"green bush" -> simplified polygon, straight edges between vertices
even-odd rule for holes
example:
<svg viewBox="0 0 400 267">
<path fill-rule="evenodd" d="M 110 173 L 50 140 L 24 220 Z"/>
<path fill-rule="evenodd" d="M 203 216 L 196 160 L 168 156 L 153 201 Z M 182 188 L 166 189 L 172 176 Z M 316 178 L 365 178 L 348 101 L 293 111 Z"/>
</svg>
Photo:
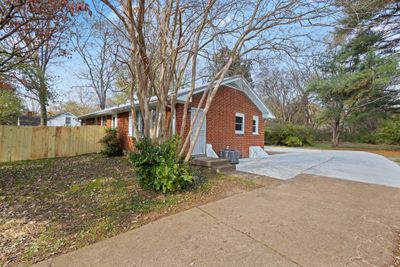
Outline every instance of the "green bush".
<svg viewBox="0 0 400 267">
<path fill-rule="evenodd" d="M 377 131 L 375 135 L 377 142 L 382 143 L 394 145 L 396 145 L 400 144 L 400 116 L 386 120 L 383 124 L 382 127 L 380 127 Z"/>
<path fill-rule="evenodd" d="M 298 147 L 303 146 L 303 144 L 301 140 L 296 136 L 289 136 L 285 141 L 286 145 L 290 147 Z"/>
<path fill-rule="evenodd" d="M 297 146 L 310 145 L 312 144 L 312 134 L 311 130 L 304 126 L 300 125 L 287 124 L 285 125 L 276 125 L 272 127 L 267 127 L 265 131 L 265 143 L 271 145 Z"/>
<path fill-rule="evenodd" d="M 118 134 L 116 129 L 107 128 L 106 131 L 106 135 L 99 141 L 103 146 L 103 148 L 100 153 L 108 157 L 119 156 L 123 155 L 122 154 L 122 150 L 120 141 L 118 137 Z"/>
<path fill-rule="evenodd" d="M 142 188 L 165 192 L 178 190 L 193 182 L 193 179 L 189 170 L 189 166 L 180 159 L 176 153 L 176 150 L 179 139 L 175 137 L 160 145 L 154 144 L 151 140 L 146 138 L 136 142 L 135 146 L 137 151 L 128 155 L 131 162 L 134 166 L 138 181 Z"/>
</svg>

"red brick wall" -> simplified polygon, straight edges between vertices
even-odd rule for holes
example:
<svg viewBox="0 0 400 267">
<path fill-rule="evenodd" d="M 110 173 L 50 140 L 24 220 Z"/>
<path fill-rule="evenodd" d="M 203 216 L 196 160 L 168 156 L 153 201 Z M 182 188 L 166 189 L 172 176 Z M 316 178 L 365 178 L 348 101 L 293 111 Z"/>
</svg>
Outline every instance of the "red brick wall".
<svg viewBox="0 0 400 267">
<path fill-rule="evenodd" d="M 213 148 L 217 154 L 228 145 L 231 148 L 240 150 L 242 157 L 249 157 L 249 146 L 264 146 L 264 133 L 263 135 L 264 123 L 262 114 L 245 93 L 231 88 L 223 87 L 218 90 L 206 118 L 206 144 L 212 144 Z M 128 134 L 129 112 L 118 113 L 118 129 L 123 148 L 127 150 L 132 148 L 133 144 L 131 138 Z M 244 134 L 240 135 L 235 133 L 235 115 L 236 111 L 245 114 L 245 128 Z M 176 133 L 179 134 L 183 116 L 183 104 L 176 104 Z M 252 135 L 252 123 L 253 115 L 259 116 L 259 135 Z M 200 93 L 193 96 L 192 106 L 196 108 L 203 93 Z M 188 114 L 184 136 L 186 136 L 188 132 L 190 124 L 190 114 Z M 111 115 L 107 115 L 106 127 L 111 127 Z M 94 118 L 85 120 L 86 125 L 94 125 Z M 168 110 L 167 117 L 168 122 L 170 119 L 170 113 Z M 102 120 L 99 117 L 98 121 Z"/>
<path fill-rule="evenodd" d="M 118 122 L 117 127 L 118 131 L 118 135 L 121 141 L 123 149 L 126 150 L 131 150 L 133 146 L 132 139 L 130 135 L 129 137 L 129 112 L 124 112 L 126 113 L 119 113 L 118 116 Z"/>
<path fill-rule="evenodd" d="M 214 150 L 217 154 L 227 146 L 233 149 L 241 150 L 241 157 L 249 157 L 249 146 L 264 146 L 263 121 L 262 114 L 249 98 L 243 92 L 225 87 L 221 87 L 218 91 L 208 112 L 206 119 L 206 144 L 212 144 Z M 235 133 L 235 113 L 238 112 L 245 114 L 245 127 L 243 136 Z M 176 108 L 176 115 L 177 133 L 179 133 L 182 121 L 183 113 L 183 104 L 178 104 Z M 259 116 L 259 135 L 252 135 L 252 123 L 253 115 Z M 203 93 L 198 94 L 193 96 L 192 106 L 197 107 Z M 186 123 L 185 136 L 187 135 L 190 122 L 190 114 L 188 114 Z"/>
<path fill-rule="evenodd" d="M 87 118 L 89 119 L 83 119 L 82 122 L 84 125 L 95 125 L 95 119 L 96 118 Z M 106 118 L 106 127 L 110 128 L 111 126 L 111 121 L 112 117 L 111 115 L 107 115 Z M 97 123 L 96 125 L 101 125 L 101 116 L 97 117 Z"/>
<path fill-rule="evenodd" d="M 118 116 L 118 124 L 117 126 L 118 130 L 118 134 L 122 144 L 123 149 L 127 150 L 131 149 L 133 145 L 131 137 L 129 135 L 128 125 L 129 121 L 129 114 L 130 113 L 127 112 L 123 113 L 119 113 Z M 86 125 L 95 125 L 95 118 L 91 118 L 83 120 L 85 126 Z M 106 119 L 106 127 L 110 129 L 112 121 L 112 116 L 107 114 Z M 97 118 L 97 125 L 101 125 L 101 116 Z"/>
</svg>

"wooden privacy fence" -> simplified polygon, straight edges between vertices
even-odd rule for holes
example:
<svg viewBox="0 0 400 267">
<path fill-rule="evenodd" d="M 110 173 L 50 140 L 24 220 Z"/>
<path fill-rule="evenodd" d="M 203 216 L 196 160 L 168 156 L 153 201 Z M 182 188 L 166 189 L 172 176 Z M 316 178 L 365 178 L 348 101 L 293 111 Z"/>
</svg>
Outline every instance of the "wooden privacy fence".
<svg viewBox="0 0 400 267">
<path fill-rule="evenodd" d="M 74 156 L 89 153 L 100 152 L 101 146 L 98 141 L 105 135 L 105 127 L 101 126 L 64 127 L 29 126 L 4 126 L 0 125 L 0 162 L 16 161 L 21 160 L 29 160 L 45 158 L 64 157 Z"/>
</svg>

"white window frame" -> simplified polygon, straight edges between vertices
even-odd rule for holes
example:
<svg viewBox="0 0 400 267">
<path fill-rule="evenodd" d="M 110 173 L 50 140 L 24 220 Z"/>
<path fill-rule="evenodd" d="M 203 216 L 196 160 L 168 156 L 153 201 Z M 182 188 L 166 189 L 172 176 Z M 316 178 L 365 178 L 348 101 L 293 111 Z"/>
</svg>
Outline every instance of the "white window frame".
<svg viewBox="0 0 400 267">
<path fill-rule="evenodd" d="M 237 112 L 235 114 L 235 123 L 234 128 L 235 126 L 234 130 L 235 128 L 235 134 L 244 134 L 245 128 L 245 114 Z M 236 130 L 236 117 L 242 117 L 243 121 L 242 126 L 242 130 Z"/>
<path fill-rule="evenodd" d="M 142 119 L 141 112 L 140 111 L 136 111 L 135 114 L 136 115 L 137 115 L 136 119 L 137 127 L 138 132 L 141 134 L 143 130 Z"/>
<path fill-rule="evenodd" d="M 254 135 L 258 135 L 259 133 L 259 117 L 255 115 L 253 115 L 252 128 L 252 134 Z M 253 125 L 254 121 L 256 122 L 255 127 L 256 127 L 256 131 L 253 130 Z"/>
<path fill-rule="evenodd" d="M 118 126 L 118 114 L 113 114 L 111 120 L 111 127 L 112 129 L 116 129 Z M 115 119 L 115 125 L 114 122 L 114 117 Z"/>
<path fill-rule="evenodd" d="M 136 119 L 137 129 L 140 134 L 142 131 L 142 125 L 140 111 L 136 111 L 135 113 Z M 132 114 L 130 110 L 129 115 L 129 119 L 128 132 L 128 136 L 133 136 L 132 119 Z"/>
<path fill-rule="evenodd" d="M 128 126 L 128 136 L 132 137 L 131 136 L 133 135 L 132 122 L 132 113 L 133 112 L 129 111 L 129 115 Z"/>
<path fill-rule="evenodd" d="M 101 126 L 106 126 L 107 118 L 106 116 L 101 116 Z"/>
</svg>

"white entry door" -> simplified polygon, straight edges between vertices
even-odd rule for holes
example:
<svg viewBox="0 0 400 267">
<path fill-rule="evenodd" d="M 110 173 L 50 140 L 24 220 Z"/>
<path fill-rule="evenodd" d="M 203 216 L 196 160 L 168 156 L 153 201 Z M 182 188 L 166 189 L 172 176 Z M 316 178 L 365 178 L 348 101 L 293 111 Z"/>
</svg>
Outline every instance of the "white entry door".
<svg viewBox="0 0 400 267">
<path fill-rule="evenodd" d="M 201 127 L 198 138 L 195 144 L 194 149 L 192 154 L 195 155 L 199 155 L 206 154 L 206 118 L 204 118 L 204 121 Z M 203 115 L 203 109 L 200 109 L 198 116 L 194 124 L 194 127 L 190 138 L 194 138 L 195 133 L 200 122 L 200 120 Z M 191 121 L 195 120 L 194 119 L 195 114 L 197 110 L 196 108 L 192 108 L 191 111 Z"/>
</svg>

